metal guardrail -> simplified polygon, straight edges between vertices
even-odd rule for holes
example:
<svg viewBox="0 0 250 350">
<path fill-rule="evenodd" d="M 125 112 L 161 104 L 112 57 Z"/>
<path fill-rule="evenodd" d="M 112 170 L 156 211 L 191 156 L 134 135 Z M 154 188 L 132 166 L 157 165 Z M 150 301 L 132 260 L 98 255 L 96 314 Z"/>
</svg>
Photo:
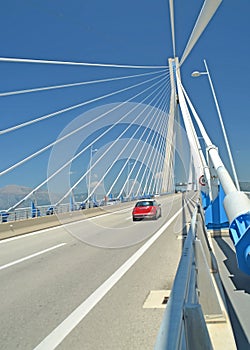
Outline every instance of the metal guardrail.
<svg viewBox="0 0 250 350">
<path fill-rule="evenodd" d="M 10 222 L 28 219 L 30 218 L 34 218 L 40 216 L 44 216 L 48 215 L 47 213 L 49 206 L 47 205 L 45 206 L 40 206 L 36 207 L 36 209 L 33 213 L 31 207 L 27 207 L 21 208 L 16 209 L 7 213 L 7 216 L 5 211 L 1 211 L 0 215 L 1 219 L 1 222 Z M 53 208 L 53 214 L 57 214 L 64 213 L 71 211 L 70 206 L 69 204 L 60 204 L 62 205 Z"/>
<path fill-rule="evenodd" d="M 3 222 L 10 222 L 28 219 L 33 218 L 50 215 L 57 214 L 61 214 L 74 211 L 82 210 L 82 208 L 80 208 L 81 202 L 75 202 L 73 208 L 72 207 L 69 203 L 57 205 L 58 206 L 52 206 L 47 205 L 43 206 L 37 206 L 32 211 L 31 207 L 19 208 L 14 210 L 7 213 L 6 211 L 0 211 L 0 223 Z M 93 207 L 93 203 L 88 206 L 88 202 L 85 208 L 85 209 Z M 110 205 L 110 203 L 106 202 L 99 206 L 106 206 Z M 121 202 L 115 201 L 111 204 L 117 204 Z M 53 212 L 48 210 L 51 206 L 53 209 Z"/>
<path fill-rule="evenodd" d="M 18 208 L 11 211 L 0 210 L 0 223 L 6 222 L 10 222 L 28 219 L 43 216 L 57 214 L 61 214 L 74 211 L 82 210 L 94 207 L 96 204 L 100 207 L 104 207 L 118 204 L 128 202 L 132 202 L 146 197 L 129 197 L 122 200 L 116 198 L 105 201 L 103 200 L 98 203 L 90 202 L 91 203 L 79 202 L 74 202 L 74 204 L 67 203 L 56 205 L 58 206 L 52 205 L 40 205 L 36 206 L 32 209 L 31 207 Z M 49 208 L 53 208 L 53 211 L 50 211 Z M 170 193 L 163 193 L 160 195 L 168 194 Z M 150 195 L 150 199 L 154 195 Z M 80 206 L 84 203 L 84 207 Z"/>
<path fill-rule="evenodd" d="M 194 350 L 207 349 L 213 349 L 206 323 L 206 321 L 217 322 L 223 322 L 224 317 L 212 279 L 211 272 L 217 272 L 217 267 L 205 233 L 205 228 L 203 215 L 198 204 L 193 214 L 190 227 L 184 243 L 183 250 L 169 299 L 167 303 L 166 308 L 155 346 L 155 350 L 167 350 L 190 349 Z"/>
<path fill-rule="evenodd" d="M 89 202 L 74 202 L 74 204 L 67 203 L 56 205 L 40 205 L 36 206 L 32 209 L 31 207 L 18 208 L 11 211 L 0 210 L 0 222 L 10 222 L 22 220 L 56 214 L 61 214 L 74 211 L 82 210 L 95 207 L 96 205 L 99 207 L 103 207 L 115 205 L 122 203 L 129 202 L 133 202 L 134 200 L 138 200 L 138 198 L 134 198 L 124 198 L 123 200 L 117 199 L 110 199 L 106 201 L 100 201 L 99 203 Z M 49 208 L 54 208 L 51 212 Z M 81 205 L 84 204 L 84 207 Z"/>
</svg>

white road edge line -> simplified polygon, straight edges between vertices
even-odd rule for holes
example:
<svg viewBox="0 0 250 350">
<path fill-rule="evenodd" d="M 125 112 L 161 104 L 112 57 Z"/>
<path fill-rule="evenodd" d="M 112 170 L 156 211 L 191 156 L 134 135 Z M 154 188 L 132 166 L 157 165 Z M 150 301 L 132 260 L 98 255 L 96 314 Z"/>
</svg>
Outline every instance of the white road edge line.
<svg viewBox="0 0 250 350">
<path fill-rule="evenodd" d="M 175 219 L 181 212 L 185 208 L 180 208 L 171 219 L 167 222 L 134 254 L 119 268 L 80 305 L 60 324 L 39 344 L 33 350 L 52 350 L 56 348 L 63 340 L 84 318 L 95 306 L 123 276 L 137 261 L 163 233 L 166 229 Z"/>
<path fill-rule="evenodd" d="M 53 250 L 63 246 L 67 244 L 68 243 L 62 243 L 55 246 L 51 247 L 39 252 L 33 254 L 17 260 L 7 264 L 0 266 L 0 270 L 2 270 L 17 264 L 30 259 L 34 257 L 38 256 Z"/>
</svg>

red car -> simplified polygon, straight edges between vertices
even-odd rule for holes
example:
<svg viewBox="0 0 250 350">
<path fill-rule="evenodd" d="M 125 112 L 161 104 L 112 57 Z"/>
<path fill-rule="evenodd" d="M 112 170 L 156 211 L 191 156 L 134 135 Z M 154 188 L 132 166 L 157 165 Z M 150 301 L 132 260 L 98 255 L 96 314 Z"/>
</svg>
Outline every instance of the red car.
<svg viewBox="0 0 250 350">
<path fill-rule="evenodd" d="M 161 217 L 161 209 L 160 204 L 156 204 L 158 203 L 154 200 L 141 200 L 137 202 L 132 212 L 132 216 L 133 220 L 134 221 L 146 218 L 152 219 L 156 220 L 157 218 Z"/>
</svg>

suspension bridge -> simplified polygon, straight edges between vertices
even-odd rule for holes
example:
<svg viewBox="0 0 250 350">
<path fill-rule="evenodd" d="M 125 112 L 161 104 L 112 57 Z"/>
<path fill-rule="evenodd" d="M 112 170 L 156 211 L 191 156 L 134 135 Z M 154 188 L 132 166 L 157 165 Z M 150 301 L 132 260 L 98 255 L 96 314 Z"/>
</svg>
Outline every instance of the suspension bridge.
<svg viewBox="0 0 250 350">
<path fill-rule="evenodd" d="M 0 97 L 5 109 L 11 109 L 16 116 L 16 124 L 10 126 L 7 120 L 3 121 L 0 136 L 5 153 L 0 171 L 1 179 L 11 184 L 12 176 L 28 176 L 34 186 L 7 200 L 1 212 L 0 239 L 0 272 L 2 276 L 1 301 L 1 347 L 8 349 L 200 349 L 248 349 L 250 336 L 249 319 L 250 233 L 250 199 L 240 188 L 225 130 L 206 61 L 205 66 L 217 107 L 232 168 L 231 176 L 193 104 L 181 79 L 181 68 L 208 24 L 219 8 L 221 0 L 205 0 L 180 60 L 176 55 L 174 2 L 169 0 L 169 10 L 172 36 L 173 58 L 169 58 L 166 65 L 137 65 L 0 57 L 0 69 L 11 68 L 14 76 L 28 83 L 28 76 L 49 76 L 51 82 L 48 86 L 39 85 L 1 92 Z M 162 218 L 155 221 L 132 222 L 131 212 L 135 201 L 145 198 L 161 202 Z M 62 67 L 71 82 L 56 84 Z M 17 153 L 12 146 L 14 139 L 23 140 Z M 18 105 L 29 115 L 18 115 Z"/>
</svg>

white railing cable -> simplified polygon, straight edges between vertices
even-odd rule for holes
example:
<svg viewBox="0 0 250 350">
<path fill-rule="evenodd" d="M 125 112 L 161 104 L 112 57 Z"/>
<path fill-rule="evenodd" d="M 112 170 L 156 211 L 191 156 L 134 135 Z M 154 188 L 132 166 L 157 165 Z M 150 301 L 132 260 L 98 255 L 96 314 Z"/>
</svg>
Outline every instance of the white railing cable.
<svg viewBox="0 0 250 350">
<path fill-rule="evenodd" d="M 155 140 L 153 136 L 154 132 L 155 131 L 151 130 L 147 138 L 151 138 L 150 143 L 149 142 L 150 147 L 147 147 L 146 151 L 142 160 L 139 168 L 133 183 L 131 187 L 129 192 L 129 196 L 131 196 L 135 185 L 140 176 L 140 174 L 142 177 L 141 185 L 142 187 L 143 180 L 143 176 L 146 173 L 146 170 L 150 163 L 149 164 L 149 159 L 147 156 L 151 148 L 151 152 L 154 148 Z M 161 108 L 161 112 L 159 113 L 159 117 L 157 118 L 158 122 L 156 130 L 158 130 L 157 134 L 158 138 L 161 134 L 163 138 L 164 137 L 162 134 L 162 125 L 164 125 L 168 122 L 163 118 L 160 117 L 163 115 L 167 115 L 166 110 L 167 101 L 165 99 L 163 107 Z M 129 179 L 134 169 L 136 164 L 134 164 L 130 172 L 129 177 Z M 143 168 L 144 164 L 146 168 L 143 174 L 142 176 L 141 173 Z M 136 196 L 137 196 L 140 190 L 140 186 L 137 191 Z"/>
<path fill-rule="evenodd" d="M 170 17 L 171 25 L 172 42 L 173 52 L 173 57 L 176 57 L 176 53 L 175 36 L 175 31 L 174 14 L 174 2 L 173 0 L 169 0 Z"/>
<path fill-rule="evenodd" d="M 146 158 L 147 156 L 148 164 L 153 164 L 153 168 L 154 166 L 154 162 L 155 158 L 153 153 L 153 149 L 157 147 L 157 144 L 161 138 L 165 140 L 166 133 L 168 122 L 168 120 L 164 120 L 164 118 L 162 118 L 163 120 L 163 122 L 161 126 L 161 131 L 154 140 L 153 142 L 153 146 L 148 157 L 148 154 L 145 155 Z M 142 185 L 144 181 L 145 178 L 145 183 L 143 189 L 142 188 L 142 193 L 146 193 L 148 190 L 148 183 L 151 176 L 150 172 L 145 171 L 143 174 L 141 181 Z M 168 115 L 163 109 L 162 114 L 164 116 L 168 116 Z M 138 190 L 136 194 L 137 196 L 138 194 Z M 146 150 L 149 151 L 149 150 L 150 149 Z"/>
<path fill-rule="evenodd" d="M 165 133 L 164 129 L 167 130 L 167 127 L 168 121 L 166 118 L 168 115 L 167 111 L 163 110 L 161 114 L 163 116 L 162 120 L 161 129 L 160 133 L 158 133 L 157 137 L 154 138 L 152 144 L 152 148 L 147 150 L 146 154 L 145 154 L 144 158 L 147 159 L 147 164 L 152 164 L 154 159 L 154 155 L 152 151 L 156 146 L 158 141 L 161 137 L 164 138 Z M 145 183 L 143 188 L 142 189 L 142 193 L 146 193 L 147 191 L 147 185 L 149 180 L 150 174 L 151 173 L 146 170 L 143 173 L 141 181 L 141 184 Z M 138 176 L 141 171 L 142 171 L 142 164 L 141 166 L 138 173 Z M 136 197 L 139 193 L 139 188 L 136 193 Z M 170 106 L 165 107 L 166 108 Z M 132 191 L 133 187 L 131 190 Z"/>
<path fill-rule="evenodd" d="M 44 147 L 37 151 L 20 161 L 14 164 L 8 168 L 0 172 L 0 176 L 1 176 L 18 167 L 28 161 L 39 155 L 55 145 L 69 137 L 83 129 L 92 124 L 103 117 L 111 111 L 117 109 L 122 106 L 126 103 L 130 101 L 131 101 L 145 92 L 151 88 L 151 85 L 150 87 L 137 94 L 123 102 L 119 104 L 115 107 L 109 111 L 95 118 L 77 129 L 71 132 L 56 140 Z M 137 88 L 138 84 L 136 84 Z M 155 78 L 152 79 L 155 80 Z"/>
<path fill-rule="evenodd" d="M 74 160 L 82 154 L 87 149 L 91 147 L 94 143 L 95 142 L 114 127 L 126 117 L 122 116 L 119 120 L 110 127 L 100 136 L 95 140 L 93 141 L 86 147 L 78 153 L 78 154 L 68 161 L 61 167 L 52 174 L 45 179 L 47 180 L 45 180 L 33 189 L 33 190 L 17 203 L 13 206 L 8 209 L 7 211 L 13 210 L 14 209 L 31 196 L 32 194 L 43 186 L 58 174 L 67 166 Z M 109 111 L 102 114 L 101 116 L 103 116 L 107 114 L 111 111 L 113 111 L 124 105 L 128 102 L 132 101 L 135 98 L 143 94 L 154 87 L 154 86 L 158 84 L 160 82 L 157 82 L 148 87 L 141 92 L 138 93 L 132 97 L 121 103 L 117 106 L 113 108 Z M 71 134 L 75 133 L 77 131 L 73 131 Z M 82 128 L 87 126 L 85 124 Z M 55 141 L 53 145 L 56 143 Z M 163 79 L 159 80 L 162 81 Z"/>
<path fill-rule="evenodd" d="M 83 102 L 57 111 L 29 121 L 14 126 L 0 131 L 0 135 L 22 128 L 36 123 L 56 116 L 63 113 L 88 105 L 93 103 L 113 96 L 132 89 L 141 85 L 145 84 L 158 78 L 159 77 L 155 77 L 144 81 L 125 88 L 103 95 L 100 96 L 93 99 L 89 100 Z M 165 71 L 164 73 L 159 76 L 165 75 Z"/>
<path fill-rule="evenodd" d="M 146 147 L 146 142 L 141 152 L 145 150 L 143 149 L 146 148 L 146 151 L 143 158 L 141 162 L 135 178 L 128 194 L 130 196 L 132 195 L 134 187 L 137 182 L 138 178 L 140 177 L 141 171 L 144 165 L 146 166 L 145 172 L 149 164 L 147 155 L 150 149 L 152 150 L 155 148 L 154 145 L 154 135 L 162 135 L 162 125 L 166 122 L 164 118 L 161 118 L 162 115 L 164 115 L 165 107 L 167 103 L 166 95 L 167 94 L 166 90 L 164 96 L 163 94 L 162 107 L 160 107 L 160 111 L 158 110 L 157 109 L 158 115 L 156 119 L 155 117 L 155 121 L 157 121 L 157 125 L 155 130 L 157 130 L 157 132 L 154 131 L 154 128 L 151 129 L 147 137 L 146 141 L 149 145 L 150 146 Z M 133 172 L 136 165 L 136 162 L 132 167 L 131 169 L 127 181 L 131 176 Z M 140 189 L 140 187 L 138 187 L 138 192 Z M 141 181 L 141 185 L 142 187 L 142 183 Z"/>
<path fill-rule="evenodd" d="M 153 177 L 151 173 L 150 175 L 150 172 L 145 172 L 146 176 L 146 179 L 144 187 L 143 192 L 144 193 L 150 192 L 152 185 L 153 181 Z M 151 161 L 154 175 L 156 173 L 157 163 L 157 161 L 158 157 L 155 157 L 152 151 L 151 152 L 150 157 Z M 159 134 L 159 137 L 156 139 L 155 148 L 158 149 L 159 143 L 160 142 L 164 142 L 165 144 L 166 136 L 165 134 L 162 138 Z M 168 121 L 167 123 L 166 121 L 166 129 L 164 130 L 167 130 Z"/>
<path fill-rule="evenodd" d="M 158 74 L 163 72 L 161 69 L 160 71 L 156 71 L 152 72 L 133 75 L 123 76 L 110 78 L 95 80 L 85 81 L 81 82 L 71 83 L 59 85 L 55 85 L 43 87 L 39 87 L 30 89 L 26 89 L 13 91 L 4 92 L 0 93 L 0 97 L 4 97 L 22 94 L 33 93 L 37 92 L 54 90 L 59 89 L 77 87 L 87 85 L 103 83 L 121 80 L 130 79 L 141 77 L 145 76 Z"/>
<path fill-rule="evenodd" d="M 153 138 L 152 136 L 152 140 L 150 144 L 151 145 L 151 149 L 149 148 L 147 149 L 137 174 L 135 181 L 138 179 L 143 167 L 143 164 L 147 164 L 145 165 L 151 164 L 151 158 L 153 155 L 153 150 L 156 146 L 157 140 L 163 135 L 162 137 L 164 137 L 164 133 L 162 132 L 162 128 L 167 122 L 164 117 L 168 116 L 168 113 L 163 108 L 160 114 L 161 114 L 160 118 L 158 118 L 162 120 L 161 128 L 156 138 Z M 141 180 L 141 184 L 143 184 L 144 179 L 146 175 L 146 171 L 147 169 L 144 170 Z M 129 195 L 131 195 L 132 192 L 134 188 L 135 182 L 134 183 L 131 188 Z M 168 85 L 166 91 L 167 92 L 170 85 L 170 81 L 168 81 Z M 140 188 L 138 188 L 136 195 L 137 196 L 139 192 Z M 169 101 L 167 99 L 165 107 L 166 106 Z M 143 194 L 145 191 L 145 187 L 143 190 Z M 148 153 L 150 152 L 150 154 L 148 157 Z M 161 117 L 162 115 L 163 117 L 162 119 Z M 167 108 L 167 107 L 164 108 L 168 109 Z"/>
<path fill-rule="evenodd" d="M 194 46 L 212 18 L 220 5 L 222 1 L 223 0 L 205 0 L 202 8 L 195 24 L 192 32 L 190 36 L 181 58 L 180 65 L 182 65 L 185 60 L 188 56 Z"/>
<path fill-rule="evenodd" d="M 159 189 L 161 188 L 160 184 L 162 181 L 162 174 L 164 166 L 164 158 L 160 158 L 159 156 L 158 160 L 158 164 L 156 167 L 156 173 L 155 188 L 155 193 L 159 193 L 160 191 Z M 162 140 L 161 141 L 161 145 L 159 145 L 159 153 L 161 154 L 165 154 L 166 144 L 167 143 Z M 154 190 L 150 188 L 150 193 Z"/>
<path fill-rule="evenodd" d="M 113 146 L 113 145 L 117 143 L 119 139 L 123 136 L 128 129 L 128 127 L 123 130 L 123 131 L 119 136 L 114 142 L 112 145 L 108 147 L 105 151 L 99 158 L 92 166 L 92 167 L 87 170 L 83 176 L 81 176 L 79 180 L 72 186 L 70 190 L 67 191 L 64 195 L 57 203 L 57 204 L 59 203 L 70 194 L 73 189 L 86 177 L 91 170 L 105 155 Z M 145 100 L 155 92 L 155 89 L 153 92 L 144 99 Z M 135 122 L 138 117 L 137 117 L 134 120 Z M 164 78 L 161 80 L 165 80 Z M 151 89 L 153 86 L 152 84 Z M 132 111 L 128 112 L 131 113 L 131 112 Z M 135 106 L 134 109 L 136 108 Z M 96 140 L 93 142 L 94 143 Z M 127 112 L 126 114 L 128 114 Z"/>
<path fill-rule="evenodd" d="M 128 157 L 126 161 L 121 168 L 115 180 L 109 189 L 107 193 L 108 196 L 110 194 L 121 175 L 128 164 L 130 160 L 131 157 L 132 159 L 134 154 L 137 150 L 138 146 L 141 142 L 144 136 L 148 130 L 154 127 L 156 120 L 152 118 L 155 116 L 152 116 L 149 120 L 147 127 L 143 126 L 145 120 L 141 123 L 141 127 L 145 127 L 141 135 L 138 139 L 129 158 Z M 126 147 L 122 150 L 120 156 L 123 154 L 133 138 L 130 138 L 127 143 Z M 144 148 L 139 146 L 140 151 L 135 161 L 135 163 L 136 163 Z M 162 94 L 161 95 L 158 100 L 158 102 L 160 101 L 164 92 L 165 87 L 163 85 L 163 89 L 158 94 L 158 95 Z M 151 111 L 151 109 L 150 109 L 147 116 L 146 115 L 146 120 L 150 117 Z M 123 185 L 127 184 L 128 179 L 127 179 Z M 144 147 L 146 141 L 145 141 L 143 145 Z M 133 135 L 136 136 L 136 134 Z M 136 133 L 138 132 L 137 130 Z"/>
<path fill-rule="evenodd" d="M 0 57 L 0 62 L 24 63 L 41 64 L 62 65 L 66 65 L 94 67 L 118 68 L 122 68 L 143 69 L 160 69 L 160 68 L 164 69 L 168 68 L 168 66 L 162 65 L 138 65 L 116 64 L 98 63 L 80 62 L 66 61 L 50 60 L 38 59 L 20 58 Z"/>
<path fill-rule="evenodd" d="M 76 182 L 64 195 L 57 203 L 58 204 L 69 195 L 72 191 L 86 176 L 95 166 L 97 163 L 101 161 L 101 160 L 109 151 L 121 138 L 129 129 L 131 125 L 130 125 L 124 129 L 120 135 L 116 139 L 104 152 L 92 166 L 92 167 L 89 168 Z M 109 167 L 105 174 L 102 177 L 100 181 L 102 180 L 103 181 L 106 175 L 106 174 L 110 169 L 110 167 Z M 142 111 L 136 118 L 135 116 L 134 122 L 139 118 L 142 113 Z M 151 94 L 146 97 L 147 100 L 153 93 L 155 93 L 155 89 Z M 88 200 L 90 196 L 90 194 L 87 199 Z M 165 82 L 164 80 L 163 85 Z M 159 88 L 160 87 L 156 88 L 159 89 Z M 147 108 L 147 107 L 148 106 L 144 107 Z M 131 113 L 131 112 L 132 111 L 128 112 Z M 160 86 L 161 87 L 162 83 Z M 93 189 L 92 192 L 94 191 Z"/>
<path fill-rule="evenodd" d="M 157 180 L 157 176 L 160 172 L 161 174 L 161 161 L 162 161 L 161 157 L 154 157 L 155 162 L 154 173 L 154 177 L 152 175 L 148 188 L 148 192 L 150 193 L 154 192 L 153 191 L 154 186 L 156 189 Z M 162 154 L 166 153 L 164 152 L 166 141 L 166 134 L 165 137 L 160 138 L 157 143 L 156 147 L 158 152 L 158 154 Z M 153 180 L 154 179 L 154 182 Z"/>
<path fill-rule="evenodd" d="M 146 132 L 152 121 L 152 118 L 150 118 L 151 109 L 150 107 L 153 102 L 153 99 L 150 104 L 150 106 L 147 106 L 144 110 L 140 112 L 140 115 L 146 111 L 146 109 L 150 109 L 147 115 L 143 120 L 139 126 L 127 142 L 126 145 L 116 157 L 111 166 L 110 168 L 110 172 L 111 170 L 117 160 L 122 157 L 123 153 L 125 153 L 126 150 L 140 129 L 144 127 L 144 131 L 140 137 L 137 141 L 130 156 L 131 158 L 137 149 L 137 148 Z M 130 160 L 130 158 L 127 158 L 126 162 L 124 163 L 114 181 L 111 186 L 108 190 L 106 194 L 108 196 L 111 192 L 119 179 Z M 102 181 L 102 178 L 92 191 L 91 196 L 92 196 L 99 185 Z M 144 125 L 146 120 L 149 119 L 149 123 L 147 129 Z M 164 84 L 163 87 L 161 91 L 154 97 L 156 98 L 158 94 L 159 96 L 164 90 Z M 120 197 L 121 193 L 117 196 Z M 107 174 L 106 172 L 105 177 Z M 125 183 L 127 183 L 126 180 Z M 159 101 L 160 97 L 158 100 Z"/>
<path fill-rule="evenodd" d="M 157 110 L 155 110 L 150 122 L 154 121 L 153 122 L 152 125 L 150 124 L 145 129 L 140 138 L 140 142 L 141 141 L 147 131 L 149 133 L 148 134 L 144 142 L 142 147 L 140 147 L 139 152 L 136 159 L 133 165 L 128 174 L 128 177 L 122 187 L 119 194 L 118 195 L 119 198 L 123 192 L 124 191 L 126 186 L 130 184 L 128 182 L 133 171 L 141 156 L 141 155 L 148 144 L 148 141 L 153 130 L 158 130 L 158 128 L 155 129 L 156 124 L 160 125 L 159 124 L 160 121 L 159 118 L 155 118 L 155 117 Z M 118 176 L 120 175 L 133 157 L 133 154 L 137 151 L 137 147 L 135 147 L 129 158 L 127 160 L 121 170 Z M 163 99 L 165 99 L 166 92 L 164 87 L 163 93 L 161 95 L 160 99 L 161 103 L 160 103 L 159 107 L 160 109 L 163 103 Z M 113 184 L 111 188 L 110 187 L 109 192 L 111 192 L 115 184 Z M 115 182 L 116 184 L 117 180 L 116 178 Z M 150 131 L 147 130 L 150 129 Z"/>
</svg>

